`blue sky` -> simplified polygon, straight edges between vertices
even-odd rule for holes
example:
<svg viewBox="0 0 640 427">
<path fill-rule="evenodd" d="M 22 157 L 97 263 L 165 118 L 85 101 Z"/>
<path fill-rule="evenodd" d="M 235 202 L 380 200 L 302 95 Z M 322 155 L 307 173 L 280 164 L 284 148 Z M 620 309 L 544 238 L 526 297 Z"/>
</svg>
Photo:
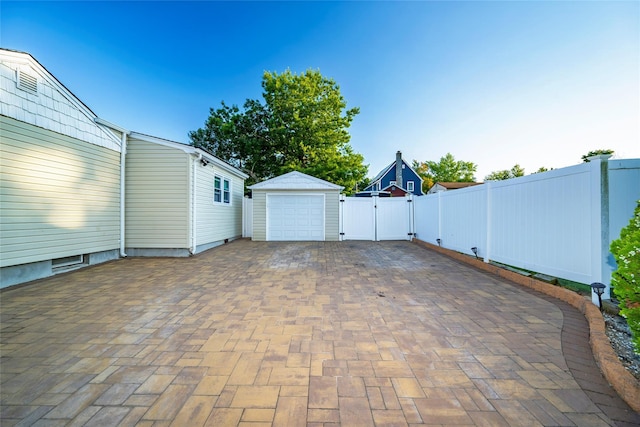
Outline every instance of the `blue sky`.
<svg viewBox="0 0 640 427">
<path fill-rule="evenodd" d="M 3 0 L 0 4 L 0 46 L 30 53 L 100 117 L 132 130 L 186 143 L 188 132 L 202 126 L 212 107 L 217 108 L 223 100 L 228 104 L 242 104 L 246 98 L 260 99 L 263 71 L 319 69 L 322 74 L 337 81 L 349 106 L 361 109 L 350 130 L 353 148 L 364 156 L 371 177 L 393 160 L 398 149 L 406 160 L 438 160 L 447 153 L 478 165 L 476 178 L 481 181 L 487 173 L 521 164 L 529 174 L 542 166 L 557 168 L 579 163 L 582 155 L 593 149 L 612 148 L 620 158 L 640 158 L 640 2 L 466 1 L 416 2 L 54 2 L 13 2 Z"/>
</svg>

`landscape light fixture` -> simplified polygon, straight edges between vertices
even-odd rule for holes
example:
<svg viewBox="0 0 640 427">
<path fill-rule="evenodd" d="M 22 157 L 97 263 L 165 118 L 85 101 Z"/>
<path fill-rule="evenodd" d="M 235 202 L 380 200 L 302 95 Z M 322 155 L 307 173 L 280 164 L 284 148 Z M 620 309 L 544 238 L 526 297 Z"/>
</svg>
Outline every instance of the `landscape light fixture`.
<svg viewBox="0 0 640 427">
<path fill-rule="evenodd" d="M 441 239 L 439 238 L 437 238 L 436 241 L 439 247 L 440 245 L 441 247 Z"/>
<path fill-rule="evenodd" d="M 203 157 L 201 160 L 202 167 L 203 166 L 207 166 L 209 162 L 208 160 Z"/>
<path fill-rule="evenodd" d="M 593 291 L 597 294 L 598 298 L 599 306 L 601 312 L 602 310 L 602 299 L 601 297 L 604 292 L 607 286 L 603 284 L 598 282 L 595 282 L 590 285 Z"/>
<path fill-rule="evenodd" d="M 475 255 L 476 259 L 480 259 L 478 257 L 478 251 L 477 247 L 472 247 L 471 249 L 472 251 Z"/>
</svg>

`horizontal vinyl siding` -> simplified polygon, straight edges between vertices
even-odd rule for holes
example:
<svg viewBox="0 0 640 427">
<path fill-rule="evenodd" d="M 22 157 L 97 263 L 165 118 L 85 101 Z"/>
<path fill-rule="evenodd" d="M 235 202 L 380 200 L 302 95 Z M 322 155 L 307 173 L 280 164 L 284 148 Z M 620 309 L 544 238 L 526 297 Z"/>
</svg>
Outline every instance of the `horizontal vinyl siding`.
<svg viewBox="0 0 640 427">
<path fill-rule="evenodd" d="M 253 205 L 253 233 L 252 240 L 261 241 L 266 241 L 266 192 L 262 191 L 252 191 Z"/>
<path fill-rule="evenodd" d="M 1 214 L 0 235 L 2 242 L 0 246 L 0 263 L 2 267 L 115 249 L 119 247 L 120 226 L 119 215 L 120 204 L 119 195 L 120 154 L 116 151 L 82 141 L 0 115 L 0 210 Z"/>
<path fill-rule="evenodd" d="M 125 239 L 127 248 L 189 248 L 189 212 L 189 155 L 177 149 L 139 140 L 132 139 L 128 142 L 126 161 L 126 197 L 125 201 L 126 211 L 125 223 L 126 230 Z"/>
<path fill-rule="evenodd" d="M 338 192 L 327 192 L 325 195 L 325 241 L 339 241 L 339 198 L 340 196 Z"/>
<path fill-rule="evenodd" d="M 203 168 L 198 161 L 196 167 L 197 175 L 196 179 L 197 185 L 196 222 L 197 226 L 196 233 L 196 246 L 238 237 L 242 236 L 242 202 L 244 191 L 244 180 L 225 172 L 211 164 Z M 214 175 L 218 175 L 231 181 L 231 204 L 214 203 L 214 192 L 213 188 Z"/>
</svg>

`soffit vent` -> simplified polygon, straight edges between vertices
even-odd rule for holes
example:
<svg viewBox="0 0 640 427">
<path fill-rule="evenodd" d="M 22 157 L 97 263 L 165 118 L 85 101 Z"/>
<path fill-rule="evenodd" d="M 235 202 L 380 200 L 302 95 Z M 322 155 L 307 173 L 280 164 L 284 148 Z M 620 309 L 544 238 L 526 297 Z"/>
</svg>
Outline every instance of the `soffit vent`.
<svg viewBox="0 0 640 427">
<path fill-rule="evenodd" d="M 27 73 L 23 70 L 17 70 L 17 87 L 33 94 L 38 94 L 38 82 L 36 77 Z"/>
</svg>

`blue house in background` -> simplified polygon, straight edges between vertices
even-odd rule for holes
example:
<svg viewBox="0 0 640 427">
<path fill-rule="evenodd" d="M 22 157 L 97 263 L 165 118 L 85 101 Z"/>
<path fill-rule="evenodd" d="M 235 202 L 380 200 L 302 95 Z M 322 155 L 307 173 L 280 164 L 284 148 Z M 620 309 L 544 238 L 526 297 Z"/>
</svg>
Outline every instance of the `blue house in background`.
<svg viewBox="0 0 640 427">
<path fill-rule="evenodd" d="M 404 196 L 409 193 L 419 196 L 423 195 L 422 188 L 422 179 L 402 158 L 402 154 L 399 150 L 396 154 L 396 160 L 381 171 L 364 190 L 356 193 L 356 197 L 369 197 L 376 195 L 383 197 L 389 197 Z"/>
</svg>

